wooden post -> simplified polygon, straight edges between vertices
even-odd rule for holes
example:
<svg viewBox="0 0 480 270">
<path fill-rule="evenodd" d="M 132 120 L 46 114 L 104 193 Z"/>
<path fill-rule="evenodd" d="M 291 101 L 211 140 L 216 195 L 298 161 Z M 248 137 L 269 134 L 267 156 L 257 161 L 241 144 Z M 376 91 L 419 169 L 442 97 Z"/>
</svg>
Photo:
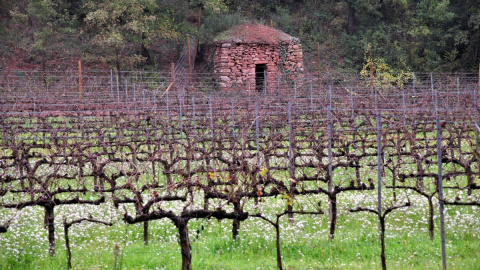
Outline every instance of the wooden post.
<svg viewBox="0 0 480 270">
<path fill-rule="evenodd" d="M 192 67 L 191 58 L 191 52 L 190 39 L 188 36 L 187 41 L 188 57 L 188 69 L 189 81 L 190 85 L 192 83 L 191 72 Z"/>
<path fill-rule="evenodd" d="M 370 76 L 371 84 L 373 87 L 373 80 L 374 82 L 373 77 L 374 73 L 373 68 L 373 61 L 371 61 L 369 62 Z"/>
<path fill-rule="evenodd" d="M 195 61 L 197 57 L 197 55 L 199 48 L 199 39 L 200 35 L 201 19 L 201 8 L 199 8 L 198 12 L 197 29 L 197 36 L 195 50 L 193 61 L 193 66 L 195 65 Z"/>
<path fill-rule="evenodd" d="M 175 88 L 175 84 L 176 80 L 175 75 L 175 63 L 173 62 L 171 62 L 171 71 L 172 85 L 173 83 L 172 87 Z"/>
<path fill-rule="evenodd" d="M 273 27 L 273 21 L 274 20 L 270 19 L 270 25 L 272 29 Z"/>
<path fill-rule="evenodd" d="M 318 42 L 317 43 L 317 60 L 318 76 L 318 81 L 319 91 L 323 90 L 322 89 L 321 73 L 320 56 L 320 46 Z"/>
<path fill-rule="evenodd" d="M 480 91 L 480 64 L 479 62 L 478 77 L 478 91 L 474 91 L 474 101 L 478 100 L 477 99 L 477 96 Z M 475 110 L 475 121 L 477 121 L 477 119 L 476 114 L 477 110 Z M 475 103 L 475 107 L 477 107 L 476 101 Z"/>
<path fill-rule="evenodd" d="M 79 97 L 82 98 L 83 96 L 82 79 L 82 66 L 81 61 L 82 60 L 78 61 L 78 77 L 79 75 L 78 81 L 78 85 Z"/>
<path fill-rule="evenodd" d="M 375 89 L 374 83 L 374 79 L 373 75 L 374 77 L 373 67 L 374 69 L 373 65 L 373 61 L 372 59 L 369 63 L 370 75 L 370 82 L 372 89 L 372 94 L 374 91 L 376 95 Z"/>
</svg>

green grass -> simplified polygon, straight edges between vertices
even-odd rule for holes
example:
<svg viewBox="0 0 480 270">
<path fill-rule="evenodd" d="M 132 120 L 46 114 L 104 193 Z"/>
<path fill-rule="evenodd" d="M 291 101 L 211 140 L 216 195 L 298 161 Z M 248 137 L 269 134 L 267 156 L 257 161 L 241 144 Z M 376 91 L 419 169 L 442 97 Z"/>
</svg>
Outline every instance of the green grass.
<svg viewBox="0 0 480 270">
<path fill-rule="evenodd" d="M 121 254 L 118 259 L 117 269 L 177 269 L 182 265 L 175 226 L 168 219 L 150 222 L 150 242 L 148 246 L 143 245 L 142 224 L 126 225 L 120 220 L 123 210 L 104 205 L 100 206 L 60 206 L 56 212 L 57 255 L 51 259 L 48 255 L 47 237 L 42 225 L 42 210 L 37 207 L 24 209 L 12 225 L 8 233 L 0 235 L 0 269 L 66 269 L 66 259 L 62 221 L 64 215 L 73 218 L 90 213 L 98 219 L 115 221 L 114 227 L 88 223 L 72 226 L 70 230 L 74 269 L 114 269 L 113 245 L 120 245 Z M 285 216 L 281 220 L 281 247 L 284 269 L 380 269 L 380 247 L 377 232 L 378 225 L 375 215 L 366 213 L 350 213 L 346 210 L 355 204 L 372 205 L 376 190 L 364 195 L 354 194 L 342 194 L 339 198 L 340 214 L 338 218 L 337 234 L 332 242 L 328 240 L 328 215 L 316 216 L 296 216 L 296 221 L 291 224 Z M 273 227 L 258 218 L 251 218 L 241 224 L 240 237 L 235 242 L 231 236 L 231 221 L 203 220 L 192 220 L 189 224 L 192 252 L 193 269 L 276 269 L 275 235 Z M 394 212 L 387 217 L 386 246 L 387 265 L 389 269 L 441 269 L 441 257 L 438 216 L 436 222 L 435 240 L 431 241 L 428 237 L 425 200 L 417 196 L 409 195 L 414 206 Z M 447 262 L 450 269 L 480 269 L 480 215 L 480 208 L 448 206 L 446 213 Z M 264 213 L 278 213 L 286 205 L 282 199 L 270 198 L 260 205 Z M 0 213 L 2 220 L 13 213 L 3 209 Z M 164 207 L 175 210 L 179 208 L 173 203 Z M 324 211 L 328 208 L 325 198 L 321 197 L 323 201 Z M 247 210 L 255 211 L 250 204 Z"/>
<path fill-rule="evenodd" d="M 116 269 L 179 269 L 181 264 L 180 251 L 175 228 L 169 220 L 154 221 L 150 223 L 150 244 L 144 247 L 141 224 L 125 225 L 121 220 L 124 208 L 116 209 L 107 204 L 99 206 L 61 206 L 56 208 L 57 257 L 49 258 L 46 232 L 43 228 L 42 209 L 38 207 L 26 208 L 20 211 L 0 209 L 0 222 L 16 217 L 8 233 L 0 235 L 0 269 L 66 269 L 66 257 L 61 222 L 65 216 L 70 220 L 92 214 L 95 218 L 116 223 L 113 227 L 85 223 L 73 226 L 70 230 L 74 269 L 115 269 L 113 245 L 121 245 L 121 255 L 118 259 Z M 380 269 L 380 245 L 377 233 L 376 215 L 365 213 L 349 213 L 348 210 L 358 205 L 375 207 L 376 194 L 375 190 L 368 192 L 346 192 L 338 195 L 339 213 L 337 232 L 334 242 L 328 240 L 329 216 L 297 216 L 295 223 L 290 223 L 284 216 L 281 221 L 282 227 L 281 235 L 284 269 Z M 242 224 L 239 240 L 233 241 L 231 235 L 231 221 L 202 220 L 189 222 L 194 269 L 276 269 L 276 253 L 273 227 L 259 219 L 251 218 Z M 427 229 L 427 204 L 424 198 L 407 191 L 414 206 L 396 211 L 387 217 L 386 248 L 388 269 L 441 269 L 438 210 L 436 205 L 436 228 L 434 241 L 430 241 Z M 460 207 L 448 206 L 446 214 L 448 269 L 480 269 L 479 257 L 480 253 L 480 207 Z M 295 202 L 296 209 L 312 210 L 312 204 L 321 199 L 324 212 L 328 212 L 328 204 L 325 196 L 299 196 Z M 285 201 L 278 198 L 267 198 L 260 205 L 263 214 L 272 215 L 285 209 Z M 349 180 L 354 180 L 354 168 L 343 169 L 339 167 L 334 172 L 334 182 L 344 185 Z M 126 146 L 107 146 L 118 158 L 125 159 L 132 153 Z M 402 156 L 403 162 L 408 161 L 399 172 L 414 172 L 414 158 Z M 184 206 L 179 202 L 162 204 L 162 208 L 178 212 Z M 49 156 L 58 149 L 35 148 L 29 152 Z M 359 170 L 362 176 L 374 175 L 376 168 L 372 166 L 364 166 Z M 433 133 L 416 133 L 417 139 L 428 138 L 430 144 L 435 143 Z M 384 190 L 385 205 L 391 204 L 392 190 Z M 446 189 L 445 194 L 451 200 L 462 191 Z M 287 171 L 277 170 L 275 176 L 288 182 Z M 430 163 L 423 168 L 428 172 L 435 172 L 436 164 Z M 376 157 L 363 158 L 362 164 L 374 164 Z M 108 173 L 118 172 L 118 168 L 114 165 L 105 168 Z M 84 150 L 84 153 L 96 153 L 98 145 Z M 1 199 L 6 201 L 19 194 L 10 193 Z M 202 200 L 197 195 L 195 207 L 200 209 Z M 334 162 L 349 161 L 344 157 L 334 157 Z M 432 188 L 434 179 L 425 179 L 426 185 Z M 366 153 L 375 153 L 375 147 L 367 146 Z M 303 172 L 311 174 L 318 169 L 304 168 Z M 398 196 L 405 199 L 405 190 L 397 190 Z M 464 142 L 461 149 L 470 150 L 471 144 Z M 251 213 L 256 211 L 250 203 L 245 209 Z M 454 165 L 447 163 L 444 168 L 452 172 Z M 129 137 L 132 133 L 122 128 L 123 136 Z M 283 141 L 282 153 L 288 148 L 288 141 Z M 11 154 L 11 150 L 1 149 L 3 156 Z M 375 135 L 360 134 L 369 138 L 375 143 Z M 407 184 L 414 186 L 416 179 L 407 179 Z M 143 175 L 140 180 L 147 182 L 151 175 Z M 386 170 L 385 180 L 391 179 L 391 172 Z M 278 163 L 287 164 L 287 159 L 278 158 Z M 207 142 L 201 142 L 204 148 L 213 147 Z M 396 156 L 392 156 L 392 163 L 400 162 Z M 465 182 L 465 176 L 452 179 Z M 127 179 L 119 179 L 117 184 L 121 184 Z M 129 213 L 134 213 L 132 207 L 128 205 Z M 167 145 L 163 150 L 168 152 L 171 147 Z M 91 178 L 85 178 L 85 182 L 92 183 Z M 305 185 L 319 185 L 316 181 Z M 350 144 L 347 150 L 355 152 Z M 221 178 L 224 173 L 220 172 L 216 176 Z M 474 195 L 473 199 L 478 198 L 478 190 Z M 184 152 L 184 147 L 174 151 Z M 306 154 L 309 150 L 299 147 Z M 182 161 L 175 166 L 184 166 Z M 89 193 L 81 198 L 88 199 Z M 407 150 L 412 146 L 406 143 Z M 326 183 L 319 184 L 326 188 Z M 242 140 L 241 145 L 248 143 Z M 256 162 L 254 157 L 250 162 Z"/>
</svg>

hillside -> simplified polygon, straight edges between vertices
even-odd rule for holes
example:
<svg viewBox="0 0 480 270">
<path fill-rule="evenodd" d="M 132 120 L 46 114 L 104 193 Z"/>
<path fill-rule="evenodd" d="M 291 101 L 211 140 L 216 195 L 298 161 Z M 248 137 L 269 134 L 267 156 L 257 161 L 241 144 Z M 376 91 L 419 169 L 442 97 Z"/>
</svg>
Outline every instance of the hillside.
<svg viewBox="0 0 480 270">
<path fill-rule="evenodd" d="M 78 60 L 82 60 L 87 68 L 125 70 L 138 69 L 157 70 L 168 69 L 170 61 L 175 61 L 186 44 L 186 38 L 199 39 L 198 67 L 209 67 L 201 61 L 208 61 L 209 45 L 215 36 L 231 27 L 245 22 L 252 21 L 270 25 L 292 36 L 299 37 L 302 42 L 307 70 L 315 70 L 317 43 L 320 44 L 322 68 L 337 71 L 359 71 L 368 60 L 380 64 L 392 72 L 409 71 L 445 71 L 452 72 L 476 70 L 480 59 L 480 2 L 473 0 L 370 0 L 366 1 L 348 0 L 333 1 L 307 0 L 261 0 L 257 1 L 219 0 L 116 0 L 98 1 L 76 0 L 28 0 L 24 1 L 0 0 L 0 70 L 22 69 L 57 70 L 74 69 Z"/>
</svg>

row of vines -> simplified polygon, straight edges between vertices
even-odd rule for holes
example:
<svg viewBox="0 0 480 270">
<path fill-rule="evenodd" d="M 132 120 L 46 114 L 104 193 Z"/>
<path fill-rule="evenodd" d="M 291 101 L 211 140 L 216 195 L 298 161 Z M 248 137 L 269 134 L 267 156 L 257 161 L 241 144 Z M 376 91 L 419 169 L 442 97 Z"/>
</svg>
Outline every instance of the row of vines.
<svg viewBox="0 0 480 270">
<path fill-rule="evenodd" d="M 367 211 L 378 215 L 382 248 L 381 261 L 385 269 L 384 239 L 386 216 L 394 210 L 411 206 L 407 191 L 427 198 L 429 211 L 428 233 L 434 239 L 434 200 L 443 204 L 480 206 L 480 152 L 477 117 L 476 91 L 466 88 L 461 91 L 441 91 L 440 85 L 424 91 L 400 90 L 378 91 L 357 87 L 354 92 L 343 87 L 326 89 L 322 95 L 313 94 L 307 84 L 287 94 L 269 96 L 261 94 L 228 96 L 221 94 L 160 92 L 153 94 L 139 87 L 137 96 L 126 90 L 124 95 L 113 95 L 108 87 L 103 98 L 65 98 L 42 94 L 11 98 L 5 94 L 2 98 L 0 153 L 0 200 L 2 208 L 20 210 L 26 207 L 40 207 L 44 209 L 50 254 L 55 256 L 55 209 L 62 205 L 97 205 L 107 203 L 123 209 L 123 221 L 130 224 L 144 223 L 144 242 L 148 243 L 149 223 L 159 219 L 170 219 L 177 230 L 182 258 L 182 269 L 191 269 L 192 256 L 187 222 L 193 219 L 227 219 L 232 221 L 232 237 L 237 238 L 243 221 L 250 218 L 261 218 L 276 229 L 278 269 L 282 269 L 279 218 L 285 215 L 292 221 L 296 215 L 313 215 L 328 214 L 330 218 L 330 238 L 334 240 L 337 227 L 338 195 L 344 192 L 362 193 L 368 190 L 378 190 L 377 206 L 359 205 L 350 212 Z M 277 213 L 263 213 L 260 207 L 253 211 L 244 211 L 246 203 L 263 204 L 266 197 L 279 197 L 285 200 L 285 209 Z M 86 216 L 81 219 L 64 220 L 64 228 L 85 221 L 109 223 Z M 393 190 L 389 203 L 382 203 L 382 189 Z M 6 232 L 15 218 L 13 214 L 9 220 L 4 220 L 0 232 Z M 170 209 L 171 201 L 183 206 L 181 212 Z M 328 198 L 328 206 L 322 206 L 318 196 Z M 311 205 L 295 203 L 300 198 L 307 198 Z"/>
</svg>

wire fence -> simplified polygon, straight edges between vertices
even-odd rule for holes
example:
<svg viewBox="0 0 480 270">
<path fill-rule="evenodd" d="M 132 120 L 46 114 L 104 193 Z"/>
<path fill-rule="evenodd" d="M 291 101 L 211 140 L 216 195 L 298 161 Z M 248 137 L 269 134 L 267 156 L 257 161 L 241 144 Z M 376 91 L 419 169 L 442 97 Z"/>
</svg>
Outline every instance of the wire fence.
<svg viewBox="0 0 480 270">
<path fill-rule="evenodd" d="M 411 206 L 407 196 L 399 196 L 409 190 L 429 199 L 431 225 L 434 213 L 431 201 L 436 196 L 442 208 L 443 203 L 457 205 L 480 205 L 479 167 L 478 80 L 474 74 L 416 74 L 399 88 L 388 84 L 374 86 L 371 79 L 358 76 L 325 76 L 319 86 L 317 78 L 307 77 L 301 80 L 289 81 L 278 79 L 277 88 L 259 92 L 240 87 L 221 91 L 217 89 L 214 76 L 207 74 L 195 74 L 196 80 L 182 91 L 174 88 L 167 91 L 173 80 L 172 75 L 143 72 L 90 72 L 84 75 L 82 96 L 78 90 L 78 75 L 69 72 L 52 74 L 20 72 L 2 73 L 0 80 L 0 122 L 1 128 L 0 185 L 3 207 L 21 209 L 27 206 L 42 206 L 53 224 L 53 207 L 64 204 L 100 204 L 107 200 L 117 204 L 134 204 L 138 210 L 135 216 L 124 215 L 129 224 L 161 218 L 182 219 L 213 217 L 232 219 L 239 223 L 248 217 L 242 208 L 246 200 L 283 195 L 290 200 L 286 212 L 293 219 L 293 198 L 322 194 L 328 196 L 330 219 L 330 235 L 335 235 L 337 194 L 347 191 L 361 192 L 378 189 L 377 209 L 369 205 L 350 210 L 375 212 L 379 215 L 379 228 L 384 236 L 385 215 L 396 209 Z M 175 216 L 158 202 L 172 200 L 184 204 L 182 215 Z M 394 197 L 386 206 L 383 188 L 394 189 Z M 442 243 L 444 244 L 443 211 L 440 207 Z M 233 210 L 222 203 L 213 205 L 208 201 L 233 203 Z M 204 198 L 201 204 L 192 198 Z M 432 238 L 434 232 L 432 224 L 429 230 Z M 154 211 L 150 209 L 153 204 L 159 207 Z"/>
<path fill-rule="evenodd" d="M 200 104 L 209 98 L 221 100 L 237 100 L 240 104 L 245 102 L 266 104 L 286 104 L 291 101 L 297 109 L 303 110 L 308 107 L 312 110 L 324 109 L 329 104 L 333 110 L 349 110 L 354 111 L 376 109 L 405 112 L 420 111 L 428 111 L 435 107 L 435 95 L 436 93 L 440 112 L 456 112 L 477 106 L 478 79 L 475 74 L 415 74 L 403 84 L 401 88 L 388 84 L 372 86 L 370 79 L 353 74 L 325 76 L 321 79 L 322 84 L 318 85 L 318 78 L 308 77 L 296 80 L 283 80 L 279 77 L 276 89 L 269 89 L 265 92 L 248 91 L 251 87 L 236 86 L 226 90 L 220 90 L 213 74 L 193 74 L 194 81 L 187 87 L 188 77 L 175 75 L 175 85 L 181 87 L 169 89 L 168 87 L 174 80 L 171 74 L 148 72 L 120 72 L 115 74 L 111 71 L 86 72 L 82 73 L 82 93 L 80 98 L 78 72 L 40 72 L 13 71 L 9 72 L 0 72 L 0 109 L 6 113 L 27 112 L 45 113 L 51 111 L 63 112 L 86 111 L 107 113 L 112 111 L 127 112 L 148 111 L 155 107 L 164 111 L 167 103 L 171 103 L 171 109 L 180 105 L 172 100 L 186 101 L 195 98 Z M 179 72 L 184 75 L 189 72 Z"/>
</svg>

